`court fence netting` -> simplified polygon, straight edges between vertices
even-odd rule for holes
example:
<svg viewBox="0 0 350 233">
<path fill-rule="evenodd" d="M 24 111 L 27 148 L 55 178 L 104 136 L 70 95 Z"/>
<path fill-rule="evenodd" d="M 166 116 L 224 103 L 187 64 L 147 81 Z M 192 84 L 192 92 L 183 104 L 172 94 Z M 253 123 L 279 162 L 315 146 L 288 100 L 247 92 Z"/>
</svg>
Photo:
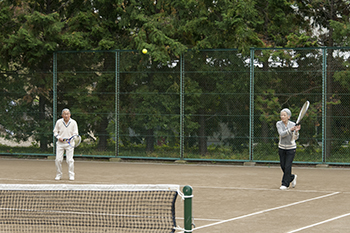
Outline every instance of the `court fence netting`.
<svg viewBox="0 0 350 233">
<path fill-rule="evenodd" d="M 0 70 L 0 105 L 2 110 L 0 114 L 0 156 L 33 157 L 52 158 L 55 154 L 56 139 L 52 133 L 55 123 L 61 116 L 61 110 L 68 107 L 79 126 L 82 144 L 73 151 L 76 158 L 123 159 L 218 162 L 247 162 L 278 163 L 278 134 L 276 126 L 281 108 L 288 108 L 292 111 L 291 121 L 295 122 L 299 111 L 306 99 L 310 102 L 310 107 L 303 119 L 294 162 L 304 164 L 350 165 L 350 85 L 350 47 L 318 47 L 314 48 L 250 48 L 249 53 L 243 53 L 236 49 L 215 49 L 189 50 L 179 56 L 172 55 L 164 61 L 154 61 L 151 50 L 146 54 L 136 50 L 80 51 L 57 51 L 46 56 L 41 67 L 19 67 L 11 65 L 4 70 Z"/>
<path fill-rule="evenodd" d="M 187 232 L 186 230 L 176 225 L 175 212 L 175 202 L 179 194 L 185 202 L 185 204 L 192 201 L 192 195 L 185 195 L 190 188 L 192 194 L 191 186 L 185 186 L 182 193 L 179 185 L 93 185 L 47 184 L 0 184 L 0 232 L 82 232 L 86 233 L 93 232 L 140 232 L 144 233 L 149 232 L 173 232 L 180 230 Z M 188 207 L 184 206 L 186 218 L 191 220 L 192 204 Z"/>
</svg>

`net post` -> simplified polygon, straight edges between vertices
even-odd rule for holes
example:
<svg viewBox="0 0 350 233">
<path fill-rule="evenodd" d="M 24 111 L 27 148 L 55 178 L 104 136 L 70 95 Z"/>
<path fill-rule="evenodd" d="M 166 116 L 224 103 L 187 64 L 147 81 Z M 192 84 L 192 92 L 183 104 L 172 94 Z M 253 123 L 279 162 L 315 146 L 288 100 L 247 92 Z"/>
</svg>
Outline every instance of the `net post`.
<svg viewBox="0 0 350 233">
<path fill-rule="evenodd" d="M 192 194 L 193 190 L 191 186 L 186 185 L 183 189 L 183 193 L 185 197 L 184 202 L 184 232 L 192 232 Z"/>
</svg>

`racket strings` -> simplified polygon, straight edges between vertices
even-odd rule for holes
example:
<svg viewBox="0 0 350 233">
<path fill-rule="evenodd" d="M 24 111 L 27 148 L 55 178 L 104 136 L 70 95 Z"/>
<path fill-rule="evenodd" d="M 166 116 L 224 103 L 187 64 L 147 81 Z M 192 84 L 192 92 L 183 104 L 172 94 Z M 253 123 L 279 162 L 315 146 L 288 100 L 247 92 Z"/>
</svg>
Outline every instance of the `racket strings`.
<svg viewBox="0 0 350 233">
<path fill-rule="evenodd" d="M 81 141 L 81 137 L 79 136 L 74 136 L 70 141 L 71 146 L 74 146 L 75 147 L 79 145 Z"/>
</svg>

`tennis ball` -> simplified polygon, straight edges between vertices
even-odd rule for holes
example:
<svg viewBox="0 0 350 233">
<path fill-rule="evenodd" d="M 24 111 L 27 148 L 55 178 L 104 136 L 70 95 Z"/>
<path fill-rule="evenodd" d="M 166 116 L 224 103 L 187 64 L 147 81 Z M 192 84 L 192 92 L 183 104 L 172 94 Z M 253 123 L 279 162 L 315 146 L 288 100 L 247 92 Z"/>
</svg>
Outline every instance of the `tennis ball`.
<svg viewBox="0 0 350 233">
<path fill-rule="evenodd" d="M 143 49 L 142 52 L 144 54 L 148 53 L 147 52 L 147 49 Z"/>
</svg>

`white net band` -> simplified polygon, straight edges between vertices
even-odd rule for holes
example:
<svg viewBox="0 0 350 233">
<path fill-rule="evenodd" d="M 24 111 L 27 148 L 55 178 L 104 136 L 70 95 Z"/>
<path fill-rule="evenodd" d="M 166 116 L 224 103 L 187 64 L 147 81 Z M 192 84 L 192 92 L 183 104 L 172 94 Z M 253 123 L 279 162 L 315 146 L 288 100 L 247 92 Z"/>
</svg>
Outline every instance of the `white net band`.
<svg viewBox="0 0 350 233">
<path fill-rule="evenodd" d="M 78 184 L 23 184 L 0 184 L 0 190 L 28 190 L 26 191 L 34 190 L 48 190 L 46 191 L 53 190 L 70 190 L 93 191 L 174 191 L 179 192 L 180 187 L 179 185 L 165 184 L 128 184 L 112 185 L 90 184 L 87 185 L 83 184 L 80 185 Z"/>
</svg>

